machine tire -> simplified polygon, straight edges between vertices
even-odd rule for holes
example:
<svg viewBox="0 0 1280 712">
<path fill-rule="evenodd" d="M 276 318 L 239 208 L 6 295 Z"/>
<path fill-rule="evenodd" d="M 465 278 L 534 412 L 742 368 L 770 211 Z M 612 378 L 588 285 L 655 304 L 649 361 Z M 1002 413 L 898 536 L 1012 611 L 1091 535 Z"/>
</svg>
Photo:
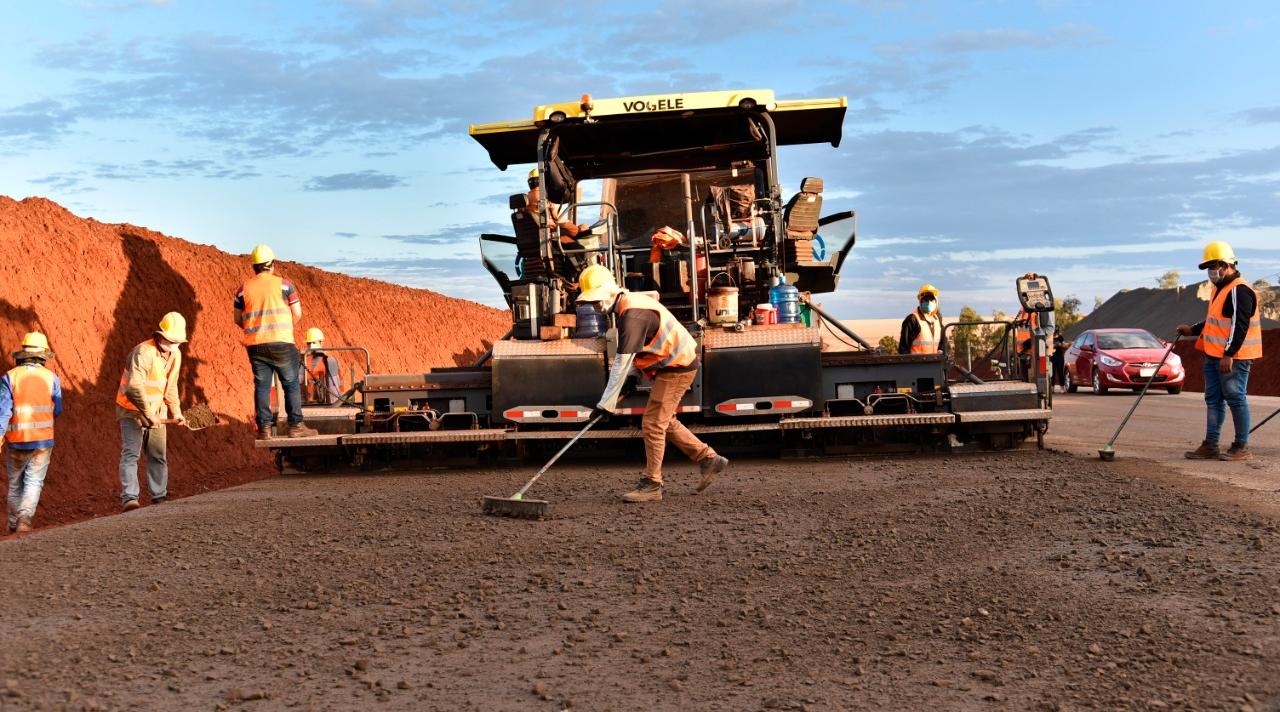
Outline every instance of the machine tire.
<svg viewBox="0 0 1280 712">
<path fill-rule="evenodd" d="M 1182 386 L 1172 386 L 1166 389 L 1169 395 L 1177 395 L 1181 393 L 1183 389 Z"/>
<path fill-rule="evenodd" d="M 1095 365 L 1092 371 L 1092 387 L 1094 395 L 1107 395 L 1109 388 L 1101 384 L 1100 369 Z"/>
<path fill-rule="evenodd" d="M 1064 378 L 1066 386 L 1064 390 L 1068 393 L 1074 393 L 1078 392 L 1079 385 L 1074 380 L 1072 377 L 1072 368 L 1066 368 L 1064 372 Z"/>
</svg>

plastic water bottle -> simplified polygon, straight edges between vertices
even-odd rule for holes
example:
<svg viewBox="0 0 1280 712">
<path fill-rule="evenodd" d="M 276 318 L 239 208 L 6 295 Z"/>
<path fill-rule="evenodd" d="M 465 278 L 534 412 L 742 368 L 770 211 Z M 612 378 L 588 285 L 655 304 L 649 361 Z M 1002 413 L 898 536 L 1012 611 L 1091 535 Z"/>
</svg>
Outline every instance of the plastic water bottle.
<svg viewBox="0 0 1280 712">
<path fill-rule="evenodd" d="M 785 276 L 772 277 L 769 295 L 770 303 L 777 309 L 778 323 L 796 323 L 800 322 L 799 293 L 795 286 L 785 283 Z"/>
</svg>

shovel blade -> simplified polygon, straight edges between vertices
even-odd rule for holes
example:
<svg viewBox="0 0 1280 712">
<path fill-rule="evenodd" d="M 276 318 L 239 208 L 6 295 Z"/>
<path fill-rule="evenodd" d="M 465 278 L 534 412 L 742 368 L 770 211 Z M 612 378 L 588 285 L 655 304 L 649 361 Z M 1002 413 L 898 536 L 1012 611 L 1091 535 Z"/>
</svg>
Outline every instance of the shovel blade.
<svg viewBox="0 0 1280 712">
<path fill-rule="evenodd" d="M 1103 449 L 1098 451 L 1099 458 L 1103 461 L 1108 462 L 1114 461 L 1115 457 L 1115 451 L 1111 449 Z"/>
</svg>

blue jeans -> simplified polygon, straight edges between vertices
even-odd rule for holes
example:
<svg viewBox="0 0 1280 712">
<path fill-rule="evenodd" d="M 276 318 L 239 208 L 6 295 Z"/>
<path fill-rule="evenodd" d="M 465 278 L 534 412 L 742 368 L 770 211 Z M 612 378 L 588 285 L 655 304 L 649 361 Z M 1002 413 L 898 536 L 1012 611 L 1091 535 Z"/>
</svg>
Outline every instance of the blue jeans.
<svg viewBox="0 0 1280 712">
<path fill-rule="evenodd" d="M 257 428 L 262 431 L 272 426 L 273 416 L 270 406 L 273 374 L 278 377 L 284 392 L 285 408 L 290 426 L 302 424 L 304 419 L 301 408 L 300 379 L 300 353 L 293 343 L 273 343 L 250 346 L 248 352 L 253 372 L 255 389 L 254 394 Z"/>
<path fill-rule="evenodd" d="M 1246 445 L 1248 441 L 1251 419 L 1246 396 L 1248 379 L 1251 367 L 1251 360 L 1234 360 L 1231 370 L 1226 373 L 1219 372 L 1219 358 L 1205 356 L 1204 363 L 1205 399 L 1207 406 L 1207 424 L 1205 440 L 1215 442 L 1219 440 L 1226 413 L 1226 407 L 1230 406 L 1235 432 L 1234 444 Z"/>
<path fill-rule="evenodd" d="M 131 417 L 119 418 L 122 440 L 122 446 L 119 473 L 121 484 L 121 503 L 139 499 L 139 484 L 137 474 L 137 469 L 141 451 L 145 448 L 147 457 L 146 467 L 149 493 L 152 499 L 167 497 L 167 435 L 165 426 L 161 425 L 148 429 L 142 427 L 137 420 Z"/>
<path fill-rule="evenodd" d="M 8 477 L 7 517 L 10 530 L 16 529 L 19 518 L 32 519 L 36 511 L 51 458 L 52 447 L 20 450 L 7 445 L 5 461 Z"/>
</svg>

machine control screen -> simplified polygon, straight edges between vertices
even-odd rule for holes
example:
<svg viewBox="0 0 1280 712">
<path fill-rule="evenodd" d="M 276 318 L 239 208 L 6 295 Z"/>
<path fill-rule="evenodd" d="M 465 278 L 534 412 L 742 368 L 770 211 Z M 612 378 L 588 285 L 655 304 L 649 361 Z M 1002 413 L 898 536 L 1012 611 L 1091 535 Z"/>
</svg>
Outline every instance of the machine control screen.
<svg viewBox="0 0 1280 712">
<path fill-rule="evenodd" d="M 1031 312 L 1052 312 L 1054 307 L 1054 300 L 1048 278 L 1042 275 L 1027 275 L 1017 278 L 1017 292 L 1023 308 Z"/>
</svg>

